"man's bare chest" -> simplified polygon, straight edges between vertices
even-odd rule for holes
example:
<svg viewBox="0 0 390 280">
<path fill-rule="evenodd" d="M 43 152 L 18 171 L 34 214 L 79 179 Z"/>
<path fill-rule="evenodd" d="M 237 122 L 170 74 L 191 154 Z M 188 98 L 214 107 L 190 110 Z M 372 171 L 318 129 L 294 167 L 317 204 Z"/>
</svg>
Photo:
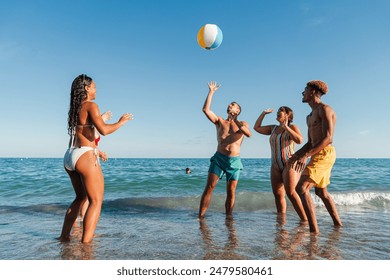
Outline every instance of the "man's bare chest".
<svg viewBox="0 0 390 280">
<path fill-rule="evenodd" d="M 233 122 L 223 122 L 225 123 L 221 123 L 218 128 L 217 128 L 220 135 L 223 136 L 227 136 L 238 133 L 240 131 L 237 125 Z"/>
</svg>

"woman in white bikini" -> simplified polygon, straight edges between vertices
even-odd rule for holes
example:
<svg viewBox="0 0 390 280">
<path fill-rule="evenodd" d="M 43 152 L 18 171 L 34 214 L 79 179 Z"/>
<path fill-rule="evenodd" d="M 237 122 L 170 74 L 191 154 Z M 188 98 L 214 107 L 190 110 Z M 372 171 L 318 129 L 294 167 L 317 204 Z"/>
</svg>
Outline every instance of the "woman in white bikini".
<svg viewBox="0 0 390 280">
<path fill-rule="evenodd" d="M 87 199 L 85 199 L 85 201 L 82 206 L 80 210 L 79 220 L 81 224 L 83 220 L 87 209 L 89 204 Z M 112 112 L 110 111 L 106 111 L 108 112 L 104 112 L 101 116 L 104 122 L 105 122 L 111 119 L 112 117 Z M 99 149 L 98 150 L 99 158 L 104 162 L 108 160 L 108 158 L 107 154 Z M 100 135 L 95 126 L 95 142 L 97 147 L 98 145 L 98 144 L 101 139 Z M 75 226 L 78 226 L 78 221 L 76 219 L 75 223 Z"/>
<path fill-rule="evenodd" d="M 70 137 L 69 147 L 64 156 L 64 167 L 70 178 L 76 195 L 75 199 L 69 207 L 66 213 L 62 230 L 59 241 L 69 241 L 72 227 L 86 199 L 88 199 L 89 204 L 83 220 L 83 229 L 82 242 L 85 243 L 91 242 L 100 216 L 104 193 L 104 179 L 100 165 L 99 158 L 100 154 L 95 141 L 95 127 L 101 135 L 107 135 L 112 133 L 134 117 L 128 113 L 121 116 L 118 122 L 111 124 L 106 124 L 102 118 L 97 104 L 91 101 L 95 99 L 96 95 L 96 86 L 93 80 L 88 76 L 83 74 L 75 78 L 71 87 L 71 94 L 70 107 L 68 117 L 68 133 Z"/>
<path fill-rule="evenodd" d="M 281 106 L 278 111 L 276 120 L 279 122 L 279 125 L 272 125 L 262 126 L 262 122 L 265 116 L 273 112 L 273 109 L 264 110 L 258 118 L 254 126 L 254 130 L 263 135 L 270 135 L 271 159 L 271 181 L 273 193 L 275 197 L 275 202 L 278 213 L 285 214 L 287 206 L 285 196 L 287 195 L 297 213 L 302 221 L 306 221 L 307 219 L 305 212 L 298 194 L 295 189 L 301 174 L 290 168 L 286 167 L 288 161 L 294 152 L 294 143 L 301 144 L 303 140 L 303 137 L 298 127 L 291 124 L 293 117 L 293 112 L 288 106 Z"/>
</svg>

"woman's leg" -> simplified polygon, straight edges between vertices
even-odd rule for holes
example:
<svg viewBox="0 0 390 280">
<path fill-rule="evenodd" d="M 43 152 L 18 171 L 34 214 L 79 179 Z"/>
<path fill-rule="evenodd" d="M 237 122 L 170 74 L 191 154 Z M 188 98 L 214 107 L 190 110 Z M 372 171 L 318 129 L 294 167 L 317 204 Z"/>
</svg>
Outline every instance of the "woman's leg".
<svg viewBox="0 0 390 280">
<path fill-rule="evenodd" d="M 104 194 L 104 179 L 100 165 L 96 163 L 96 157 L 93 151 L 88 151 L 78 159 L 76 166 L 76 169 L 80 175 L 82 179 L 88 198 L 89 204 L 84 217 L 83 224 L 83 233 L 82 242 L 87 243 L 91 242 L 100 216 L 101 210 Z"/>
<path fill-rule="evenodd" d="M 76 220 L 82 205 L 87 198 L 86 192 L 82 181 L 80 176 L 77 172 L 66 170 L 69 176 L 76 195 L 76 197 L 69 207 L 66 213 L 64 218 L 64 222 L 61 234 L 59 238 L 60 241 L 70 241 L 70 233 L 74 224 Z"/>
<path fill-rule="evenodd" d="M 80 210 L 80 216 L 81 220 L 83 220 L 87 209 L 89 204 L 88 200 L 87 198 L 84 204 L 83 204 Z"/>
<path fill-rule="evenodd" d="M 278 214 L 279 213 L 286 213 L 286 209 L 287 207 L 285 197 L 285 191 L 283 183 L 282 173 L 280 172 L 279 168 L 272 166 L 271 167 L 271 180 L 272 190 L 275 198 L 275 202 Z"/>
<path fill-rule="evenodd" d="M 300 178 L 300 173 L 297 172 L 288 165 L 284 168 L 283 175 L 283 179 L 286 192 L 286 193 L 294 208 L 297 213 L 302 221 L 307 221 L 307 218 L 300 198 L 297 192 L 296 191 L 296 187 L 298 182 Z"/>
</svg>

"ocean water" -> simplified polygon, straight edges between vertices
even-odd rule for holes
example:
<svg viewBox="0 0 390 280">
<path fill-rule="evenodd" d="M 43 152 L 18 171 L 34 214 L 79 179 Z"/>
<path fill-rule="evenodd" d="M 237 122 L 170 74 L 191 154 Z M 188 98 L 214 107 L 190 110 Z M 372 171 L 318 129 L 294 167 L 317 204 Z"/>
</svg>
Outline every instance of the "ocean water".
<svg viewBox="0 0 390 280">
<path fill-rule="evenodd" d="M 321 201 L 315 198 L 320 235 L 309 234 L 307 225 L 301 225 L 290 203 L 285 219 L 276 214 L 269 178 L 270 159 L 243 159 L 244 166 L 237 189 L 233 220 L 226 220 L 224 214 L 225 178 L 218 183 L 205 219 L 201 222 L 197 218 L 199 203 L 206 181 L 209 159 L 111 159 L 102 165 L 105 181 L 105 197 L 101 216 L 92 244 L 80 244 L 81 232 L 80 227 L 74 227 L 71 242 L 61 243 L 56 240 L 60 233 L 66 209 L 74 198 L 72 186 L 59 158 L 0 158 L 0 260 L 69 260 L 83 259 L 106 260 L 223 260 L 227 259 L 262 260 L 335 260 L 390 260 L 390 159 L 338 159 L 333 169 L 329 191 L 333 196 L 343 223 L 343 228 L 334 228 L 331 219 Z M 191 167 L 192 174 L 185 174 L 185 167 Z"/>
</svg>

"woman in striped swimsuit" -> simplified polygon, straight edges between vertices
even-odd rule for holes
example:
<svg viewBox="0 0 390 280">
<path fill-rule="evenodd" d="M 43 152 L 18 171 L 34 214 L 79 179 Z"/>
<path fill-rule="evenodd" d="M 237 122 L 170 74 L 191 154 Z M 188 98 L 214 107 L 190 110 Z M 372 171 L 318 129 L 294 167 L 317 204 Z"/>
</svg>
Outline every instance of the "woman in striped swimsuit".
<svg viewBox="0 0 390 280">
<path fill-rule="evenodd" d="M 263 111 L 257 120 L 254 126 L 254 130 L 263 135 L 270 135 L 271 159 L 271 181 L 273 193 L 275 197 L 275 202 L 278 214 L 285 214 L 287 206 L 285 196 L 287 195 L 297 213 L 302 221 L 306 221 L 307 219 L 300 199 L 295 189 L 300 177 L 300 174 L 287 166 L 287 162 L 294 152 L 294 147 L 295 143 L 300 145 L 303 141 L 303 137 L 299 129 L 296 125 L 291 125 L 293 118 L 293 112 L 288 106 L 281 106 L 278 111 L 276 120 L 279 122 L 279 125 L 269 125 L 263 126 L 262 123 L 265 115 L 272 113 L 274 109 L 268 109 Z"/>
</svg>

